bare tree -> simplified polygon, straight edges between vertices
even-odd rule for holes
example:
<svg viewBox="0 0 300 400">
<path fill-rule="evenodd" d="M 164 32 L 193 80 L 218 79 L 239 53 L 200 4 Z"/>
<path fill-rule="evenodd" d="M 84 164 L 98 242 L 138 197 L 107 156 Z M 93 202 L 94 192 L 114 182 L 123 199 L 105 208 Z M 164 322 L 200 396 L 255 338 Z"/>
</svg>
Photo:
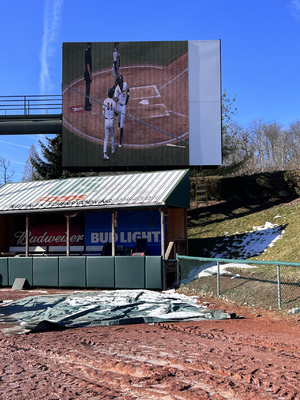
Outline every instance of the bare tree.
<svg viewBox="0 0 300 400">
<path fill-rule="evenodd" d="M 15 171 L 9 169 L 10 167 L 10 161 L 2 157 L 0 157 L 0 180 L 1 184 L 9 183 L 12 182 L 12 178 L 15 172 Z"/>
<path fill-rule="evenodd" d="M 293 170 L 293 168 L 298 169 L 300 168 L 300 120 L 298 120 L 290 124 L 288 131 L 287 129 L 287 135 L 288 143 L 290 150 L 289 165 Z"/>
<path fill-rule="evenodd" d="M 252 172 L 264 172 L 266 167 L 265 162 L 265 157 L 264 153 L 265 149 L 265 141 L 263 133 L 263 124 L 262 119 L 252 121 L 249 125 L 249 129 L 251 137 L 251 139 L 254 151 L 254 155 L 256 160 L 256 164 L 255 171 Z"/>
</svg>

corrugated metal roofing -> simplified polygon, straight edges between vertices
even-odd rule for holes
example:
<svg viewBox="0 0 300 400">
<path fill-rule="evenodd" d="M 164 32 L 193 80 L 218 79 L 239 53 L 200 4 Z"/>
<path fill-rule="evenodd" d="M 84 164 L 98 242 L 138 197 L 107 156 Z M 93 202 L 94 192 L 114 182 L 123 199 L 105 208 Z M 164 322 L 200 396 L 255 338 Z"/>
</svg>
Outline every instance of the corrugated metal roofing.
<svg viewBox="0 0 300 400">
<path fill-rule="evenodd" d="M 186 182 L 188 178 L 188 170 L 174 170 L 169 171 L 142 173 L 136 174 L 110 175 L 80 178 L 73 178 L 62 180 L 45 180 L 28 182 L 12 183 L 6 184 L 0 188 L 0 213 L 28 212 L 55 211 L 61 210 L 61 211 L 73 209 L 84 210 L 111 208 L 117 209 L 131 207 L 168 206 L 168 198 L 175 198 L 171 195 L 176 190 L 182 191 L 181 184 L 185 182 L 184 186 L 186 189 Z M 189 207 L 189 194 L 188 192 L 178 204 L 169 204 L 180 207 Z"/>
</svg>

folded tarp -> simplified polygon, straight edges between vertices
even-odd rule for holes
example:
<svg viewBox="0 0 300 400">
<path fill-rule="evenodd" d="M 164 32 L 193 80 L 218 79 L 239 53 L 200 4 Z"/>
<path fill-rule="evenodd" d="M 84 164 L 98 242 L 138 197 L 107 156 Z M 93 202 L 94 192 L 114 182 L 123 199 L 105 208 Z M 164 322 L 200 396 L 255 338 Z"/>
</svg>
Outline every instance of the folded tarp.
<svg viewBox="0 0 300 400">
<path fill-rule="evenodd" d="M 230 315 L 220 310 L 212 311 L 183 295 L 179 295 L 174 291 L 160 293 L 148 290 L 119 290 L 115 291 L 81 292 L 69 294 L 32 296 L 0 306 L 0 328 L 4 335 L 34 332 L 60 327 L 65 328 L 71 328 L 89 326 L 102 326 L 141 323 L 154 323 L 171 321 L 210 320 L 231 318 Z"/>
</svg>

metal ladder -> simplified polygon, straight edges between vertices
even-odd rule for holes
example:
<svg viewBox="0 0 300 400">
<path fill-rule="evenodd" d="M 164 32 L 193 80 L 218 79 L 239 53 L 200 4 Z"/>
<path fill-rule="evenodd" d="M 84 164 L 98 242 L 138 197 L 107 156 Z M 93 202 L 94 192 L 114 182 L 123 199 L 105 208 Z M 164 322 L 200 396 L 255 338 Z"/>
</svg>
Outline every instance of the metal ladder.
<svg viewBox="0 0 300 400">
<path fill-rule="evenodd" d="M 208 206 L 208 197 L 204 171 L 198 171 L 196 175 L 196 183 L 195 181 L 196 189 L 196 206 L 197 208 L 200 202 L 205 202 Z"/>
</svg>

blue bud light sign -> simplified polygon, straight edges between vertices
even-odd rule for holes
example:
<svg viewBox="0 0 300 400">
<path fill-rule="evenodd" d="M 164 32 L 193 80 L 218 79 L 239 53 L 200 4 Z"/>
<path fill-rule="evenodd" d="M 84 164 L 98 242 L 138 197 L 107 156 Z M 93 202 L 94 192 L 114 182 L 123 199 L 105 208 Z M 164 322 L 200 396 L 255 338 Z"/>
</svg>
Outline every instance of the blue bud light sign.
<svg viewBox="0 0 300 400">
<path fill-rule="evenodd" d="M 116 234 L 116 245 L 131 249 L 135 247 L 136 240 L 139 238 L 147 238 L 147 249 L 149 255 L 161 255 L 161 231 L 160 214 L 158 210 L 139 210 L 137 211 L 119 211 L 117 214 L 117 222 L 115 230 Z M 85 237 L 87 246 L 101 246 L 108 242 L 112 243 L 112 212 L 99 212 L 97 213 L 86 213 Z"/>
</svg>

